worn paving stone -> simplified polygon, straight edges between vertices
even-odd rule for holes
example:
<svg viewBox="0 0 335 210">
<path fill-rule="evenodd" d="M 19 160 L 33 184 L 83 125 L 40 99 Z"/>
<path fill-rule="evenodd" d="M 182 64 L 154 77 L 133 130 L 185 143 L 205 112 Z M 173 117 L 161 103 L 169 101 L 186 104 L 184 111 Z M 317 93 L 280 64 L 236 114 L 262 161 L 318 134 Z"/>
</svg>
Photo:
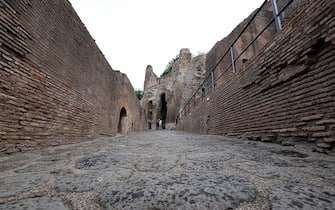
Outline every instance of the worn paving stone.
<svg viewBox="0 0 335 210">
<path fill-rule="evenodd" d="M 237 163 L 232 164 L 232 166 L 240 169 L 246 172 L 251 173 L 260 177 L 267 178 L 275 178 L 283 180 L 295 180 L 295 177 L 291 177 L 287 172 L 281 170 L 277 167 L 275 166 L 267 165 L 257 162 L 253 161 L 249 161 L 251 162 Z"/>
<path fill-rule="evenodd" d="M 44 183 L 48 181 L 51 177 L 50 175 L 41 173 L 42 174 L 35 174 L 32 173 L 28 174 L 22 174 L 13 176 L 1 177 L 0 182 L 0 198 L 4 198 L 31 191 L 39 187 Z"/>
<path fill-rule="evenodd" d="M 176 166 L 177 161 L 179 160 L 179 156 L 173 155 L 164 156 L 164 157 L 155 155 L 157 156 L 146 156 L 136 161 L 135 165 L 136 169 L 143 172 L 150 171 L 159 172 L 172 170 L 171 169 Z"/>
<path fill-rule="evenodd" d="M 60 161 L 55 160 L 54 161 L 50 161 L 38 162 L 35 163 L 19 169 L 15 170 L 16 173 L 23 173 L 36 172 L 49 171 L 53 171 L 58 169 L 65 168 L 65 167 L 68 162 L 67 160 L 58 160 Z"/>
<path fill-rule="evenodd" d="M 88 156 L 82 158 L 77 161 L 75 167 L 78 169 L 95 170 L 99 169 L 103 169 L 122 165 L 133 161 L 137 159 L 138 155 L 128 154 L 119 154 L 115 155 L 107 153 L 103 154 Z"/>
<path fill-rule="evenodd" d="M 23 166 L 27 164 L 27 162 L 25 161 L 19 161 L 17 162 L 1 162 L 0 165 L 0 171 L 4 172 L 7 171 L 15 169 Z"/>
<path fill-rule="evenodd" d="M 60 176 L 56 182 L 55 187 L 56 191 L 79 192 L 84 192 L 96 189 L 96 188 L 111 185 L 122 180 L 127 179 L 132 176 L 132 170 L 119 168 L 117 169 L 102 171 L 88 172 L 80 174 L 67 173 L 65 176 Z"/>
<path fill-rule="evenodd" d="M 225 161 L 231 159 L 233 156 L 230 154 L 224 151 L 215 151 L 217 152 L 213 152 L 199 153 L 187 155 L 187 159 L 192 160 L 200 161 L 215 162 Z"/>
<path fill-rule="evenodd" d="M 271 189 L 269 198 L 270 198 L 272 210 L 275 210 L 288 209 L 286 210 L 304 209 L 314 210 L 325 209 L 331 210 L 335 208 L 335 190 L 331 191 L 307 185 L 303 185 L 296 183 L 295 184 L 285 185 L 276 186 Z"/>
<path fill-rule="evenodd" d="M 64 203 L 64 202 L 61 198 L 57 197 L 40 197 L 38 198 L 34 198 L 21 200 L 16 202 L 3 204 L 0 204 L 0 210 L 27 210 L 31 209 L 42 210 L 70 210 L 72 209 L 71 205 Z"/>
<path fill-rule="evenodd" d="M 108 209 L 236 209 L 241 210 L 246 209 L 328 209 L 334 205 L 333 200 L 335 188 L 335 160 L 333 156 L 312 152 L 312 147 L 297 143 L 291 147 L 284 147 L 280 145 L 261 142 L 253 142 L 230 137 L 207 135 L 198 135 L 175 131 L 167 131 L 159 130 L 109 138 L 102 138 L 75 144 L 50 147 L 46 149 L 0 157 L 0 208 L 5 209 L 25 209 L 67 209 L 93 209 L 97 210 Z M 300 202 L 305 199 L 311 202 L 304 202 L 302 208 Z"/>
<path fill-rule="evenodd" d="M 267 165 L 283 167 L 287 167 L 292 166 L 289 161 L 284 159 L 284 158 L 279 156 L 275 156 L 275 155 L 266 151 L 259 150 L 253 151 L 255 150 L 250 151 L 242 150 L 241 153 L 238 153 L 238 156 L 246 160 L 259 162 Z"/>
<path fill-rule="evenodd" d="M 143 177 L 139 177 L 134 181 L 130 181 L 121 186 L 112 186 L 99 195 L 98 202 L 104 207 L 108 209 L 196 209 L 230 209 L 235 208 L 242 202 L 254 200 L 256 195 L 256 188 L 251 182 L 239 176 L 228 174 L 213 173 L 199 174 L 196 173 L 192 174 L 160 174 L 156 173 Z"/>
<path fill-rule="evenodd" d="M 222 168 L 218 163 L 206 162 L 188 162 L 181 164 L 181 167 L 188 170 L 205 171 L 216 171 L 221 169 Z"/>
<path fill-rule="evenodd" d="M 308 155 L 303 153 L 292 150 L 271 150 L 270 152 L 275 154 L 291 157 L 295 157 L 304 158 L 308 157 Z"/>
</svg>

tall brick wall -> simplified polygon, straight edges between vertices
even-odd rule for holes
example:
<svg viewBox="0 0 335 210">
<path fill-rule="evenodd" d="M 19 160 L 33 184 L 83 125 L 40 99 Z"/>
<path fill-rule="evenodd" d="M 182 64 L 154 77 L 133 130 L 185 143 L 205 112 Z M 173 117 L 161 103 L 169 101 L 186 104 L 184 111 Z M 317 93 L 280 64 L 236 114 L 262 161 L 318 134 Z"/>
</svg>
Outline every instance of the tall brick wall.
<svg viewBox="0 0 335 210">
<path fill-rule="evenodd" d="M 127 132 L 145 129 L 146 122 L 145 115 L 136 97 L 132 86 L 126 75 L 112 69 L 67 0 L 0 0 L 0 141 L 0 154 L 9 153 L 38 148 L 48 145 L 64 144 L 98 137 L 102 135 L 114 135 L 119 132 Z M 126 109 L 126 113 L 121 113 L 122 108 Z M 122 122 L 120 126 L 120 118 L 122 118 Z"/>
<path fill-rule="evenodd" d="M 215 91 L 208 95 L 208 99 L 191 108 L 191 112 L 187 114 L 179 124 L 178 128 L 183 130 L 200 133 L 217 134 L 244 135 L 248 138 L 257 140 L 282 142 L 283 140 L 306 141 L 316 142 L 319 147 L 330 148 L 334 145 L 335 137 L 335 26 L 335 1 L 314 0 L 302 7 L 297 15 L 289 21 L 279 33 L 275 34 L 273 39 L 259 51 L 257 56 L 248 61 L 243 68 L 239 68 L 237 72 L 225 71 Z"/>
<path fill-rule="evenodd" d="M 230 34 L 223 39 L 217 42 L 209 52 L 208 52 L 206 60 L 206 66 L 207 76 L 214 68 L 215 78 L 218 78 L 222 76 L 222 71 L 228 68 L 231 63 L 231 58 L 230 47 L 234 41 L 233 49 L 236 58 L 247 46 L 265 27 L 273 17 L 273 13 L 270 9 L 270 2 L 268 2 L 259 12 L 254 18 L 255 13 L 256 11 L 251 14 L 237 26 L 235 28 Z M 271 40 L 273 35 L 276 31 L 274 23 L 265 30 L 258 38 L 241 56 L 236 62 L 236 67 L 240 68 L 245 64 L 243 63 L 247 61 L 259 52 L 262 47 Z M 254 16 L 253 22 L 252 20 L 249 25 L 246 29 L 236 41 L 235 40 Z M 220 85 L 221 80 L 218 80 L 216 85 Z M 222 56 L 228 51 L 227 55 L 222 59 Z"/>
</svg>

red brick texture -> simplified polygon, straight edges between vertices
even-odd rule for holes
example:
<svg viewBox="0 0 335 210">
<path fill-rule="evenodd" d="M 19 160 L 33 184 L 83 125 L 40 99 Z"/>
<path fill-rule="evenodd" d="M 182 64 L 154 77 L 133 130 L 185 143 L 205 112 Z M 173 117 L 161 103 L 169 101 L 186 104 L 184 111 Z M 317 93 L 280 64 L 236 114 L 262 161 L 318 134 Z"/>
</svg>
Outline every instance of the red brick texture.
<svg viewBox="0 0 335 210">
<path fill-rule="evenodd" d="M 65 144 L 95 138 L 104 135 L 114 135 L 120 132 L 120 126 L 126 126 L 121 131 L 125 132 L 143 130 L 146 125 L 145 115 L 136 97 L 132 86 L 126 75 L 112 69 L 78 17 L 69 2 L 65 0 L 56 0 L 52 1 L 42 0 L 5 0 L 0 2 L 0 141 L 0 154 L 6 154 L 39 148 L 49 145 Z M 126 111 L 126 120 L 122 119 L 122 125 L 120 125 L 120 114 L 123 107 Z"/>
<path fill-rule="evenodd" d="M 179 129 L 198 133 L 240 135 L 256 140 L 281 142 L 287 139 L 315 142 L 319 147 L 331 148 L 335 140 L 335 35 L 335 1 L 316 0 L 304 5 L 296 16 L 289 21 L 279 33 L 275 34 L 273 40 L 268 43 L 256 56 L 249 60 L 243 68 L 238 69 L 236 73 L 225 71 L 214 92 L 207 96 L 209 100 L 205 100 L 192 107 L 190 113 L 183 117 L 178 127 Z"/>
</svg>

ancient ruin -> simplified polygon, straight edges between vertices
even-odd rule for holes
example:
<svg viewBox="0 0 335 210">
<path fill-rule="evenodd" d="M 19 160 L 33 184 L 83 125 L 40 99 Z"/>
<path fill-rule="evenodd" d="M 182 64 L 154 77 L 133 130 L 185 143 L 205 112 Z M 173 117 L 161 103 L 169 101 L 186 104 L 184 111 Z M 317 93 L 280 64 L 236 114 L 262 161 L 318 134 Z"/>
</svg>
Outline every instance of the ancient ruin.
<svg viewBox="0 0 335 210">
<path fill-rule="evenodd" d="M 148 121 L 147 123 L 148 129 L 154 128 L 157 120 L 162 118 L 164 129 L 166 123 L 174 123 L 178 120 L 180 108 L 192 94 L 200 84 L 204 77 L 206 56 L 204 55 L 200 55 L 193 57 L 188 49 L 182 49 L 177 59 L 174 64 L 170 73 L 160 78 L 153 72 L 153 66 L 147 65 L 144 86 L 144 95 L 141 101 L 142 107 L 146 109 Z"/>
<path fill-rule="evenodd" d="M 273 17 L 273 10 L 270 2 L 264 2 L 261 8 L 253 13 L 240 24 L 226 37 L 217 43 L 200 61 L 205 62 L 205 67 L 189 69 L 188 77 L 180 77 L 175 80 L 176 71 L 168 77 L 158 78 L 153 74 L 151 67 L 147 67 L 145 87 L 145 98 L 141 104 L 148 112 L 148 127 L 156 119 L 161 117 L 160 112 L 161 96 L 167 89 L 167 122 L 172 122 L 178 119 L 177 129 L 202 134 L 228 135 L 246 139 L 292 145 L 296 142 L 311 142 L 317 146 L 316 151 L 325 152 L 331 154 L 335 143 L 335 124 L 334 69 L 334 18 L 331 11 L 334 10 L 334 3 L 326 1 L 321 3 L 306 0 L 298 1 L 278 1 L 278 7 L 280 27 Z M 180 59 L 183 63 L 187 63 L 191 56 L 182 55 L 185 50 L 181 50 Z M 186 85 L 187 89 L 180 89 L 178 84 Z M 302 14 L 309 14 L 303 18 Z"/>
<path fill-rule="evenodd" d="M 125 74 L 112 69 L 67 0 L 0 0 L 0 209 L 233 209 L 261 209 L 265 210 L 300 209 L 334 209 L 335 199 L 335 117 L 335 0 L 279 0 L 276 8 L 273 0 L 265 2 L 232 31 L 228 36 L 217 42 L 207 54 L 193 56 L 188 49 L 181 49 L 170 73 L 159 78 L 151 66 L 147 65 L 144 87 L 144 97 L 139 101 L 130 82 Z M 156 119 L 163 119 L 163 130 L 155 130 Z"/>
<path fill-rule="evenodd" d="M 204 134 L 230 135 L 249 139 L 282 143 L 299 141 L 312 142 L 324 151 L 330 151 L 334 145 L 334 68 L 332 64 L 334 56 L 333 16 L 331 12 L 335 5 L 331 2 L 300 0 L 291 1 L 279 0 L 277 13 L 275 20 L 271 3 L 266 1 L 222 40 L 217 42 L 207 54 L 193 56 L 188 49 L 182 49 L 170 73 L 160 78 L 155 75 L 151 66 L 147 65 L 143 99 L 139 102 L 126 75 L 112 69 L 68 1 L 54 1 L 51 8 L 47 1 L 1 0 L 0 66 L 1 70 L 0 98 L 1 124 L 0 136 L 1 140 L 1 153 L 7 154 L 44 147 L 50 145 L 66 144 L 104 136 L 112 136 L 154 128 L 157 120 L 163 119 L 163 128 L 171 128 Z M 302 19 L 302 13 L 308 15 Z"/>
</svg>

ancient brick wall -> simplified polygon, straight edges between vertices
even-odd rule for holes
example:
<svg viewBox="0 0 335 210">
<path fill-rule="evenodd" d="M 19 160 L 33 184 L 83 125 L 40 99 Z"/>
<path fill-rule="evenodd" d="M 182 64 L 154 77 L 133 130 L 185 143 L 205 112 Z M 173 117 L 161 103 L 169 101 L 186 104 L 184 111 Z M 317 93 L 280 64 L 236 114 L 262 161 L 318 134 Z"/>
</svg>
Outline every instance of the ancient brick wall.
<svg viewBox="0 0 335 210">
<path fill-rule="evenodd" d="M 145 123 L 145 115 L 136 97 L 132 86 L 126 75 L 112 69 L 67 0 L 0 0 L 0 141 L 0 153 L 9 153 L 38 148 L 48 145 L 55 145 L 74 142 L 98 137 L 102 135 L 114 135 L 119 132 L 124 133 L 144 129 Z M 122 107 L 126 112 L 122 112 Z"/>
<path fill-rule="evenodd" d="M 227 69 L 232 70 L 231 63 L 231 56 L 230 47 L 234 41 L 233 50 L 236 58 L 247 46 L 266 26 L 273 17 L 273 13 L 269 10 L 270 5 L 269 1 L 260 11 L 254 18 L 256 10 L 251 14 L 237 26 L 235 28 L 230 34 L 223 39 L 217 42 L 209 52 L 208 52 L 206 60 L 206 67 L 207 75 L 215 69 L 214 73 L 214 77 L 218 78 L 222 76 L 222 71 L 227 70 Z M 247 61 L 259 52 L 259 51 L 268 41 L 272 39 L 273 34 L 276 32 L 275 25 L 273 24 L 265 30 L 259 37 L 241 56 L 236 62 L 236 68 L 241 68 L 244 64 Z M 242 32 L 248 23 L 253 17 L 254 17 L 250 24 L 243 33 Z M 216 85 L 220 85 L 221 80 L 218 80 Z M 223 59 L 221 57 L 226 54 Z M 241 32 L 242 34 L 238 39 Z"/>
<path fill-rule="evenodd" d="M 267 141 L 276 141 L 281 142 L 285 140 L 315 142 L 319 147 L 331 148 L 335 140 L 335 25 L 335 1 L 327 1 L 317 0 L 310 2 L 299 9 L 299 13 L 290 20 L 279 33 L 275 34 L 272 40 L 259 51 L 257 56 L 248 61 L 243 68 L 239 68 L 236 73 L 227 70 L 221 78 L 221 86 L 217 86 L 215 91 L 210 94 L 206 100 L 191 108 L 191 112 L 186 114 L 177 128 L 184 130 L 199 133 L 241 135 L 251 139 Z"/>
</svg>

